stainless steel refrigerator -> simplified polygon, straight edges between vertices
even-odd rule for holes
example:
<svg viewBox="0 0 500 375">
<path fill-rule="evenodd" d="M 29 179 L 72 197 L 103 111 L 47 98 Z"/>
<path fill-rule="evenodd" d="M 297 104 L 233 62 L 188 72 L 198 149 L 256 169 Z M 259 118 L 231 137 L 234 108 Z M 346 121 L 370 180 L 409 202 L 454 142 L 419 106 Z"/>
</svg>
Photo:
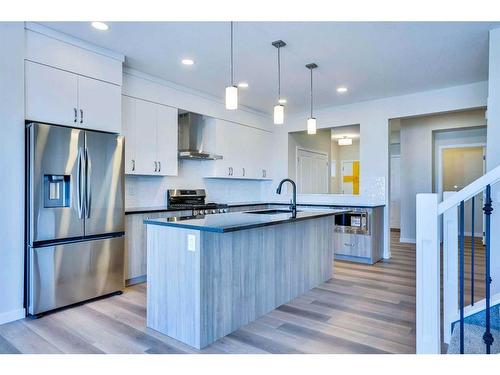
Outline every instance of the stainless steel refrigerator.
<svg viewBox="0 0 500 375">
<path fill-rule="evenodd" d="M 124 168 L 123 164 L 124 142 L 123 137 L 115 134 L 37 123 L 27 124 L 27 177 L 26 201 L 27 213 L 26 300 L 27 310 L 30 315 L 38 315 L 44 312 L 100 296 L 120 291 L 124 286 Z"/>
</svg>

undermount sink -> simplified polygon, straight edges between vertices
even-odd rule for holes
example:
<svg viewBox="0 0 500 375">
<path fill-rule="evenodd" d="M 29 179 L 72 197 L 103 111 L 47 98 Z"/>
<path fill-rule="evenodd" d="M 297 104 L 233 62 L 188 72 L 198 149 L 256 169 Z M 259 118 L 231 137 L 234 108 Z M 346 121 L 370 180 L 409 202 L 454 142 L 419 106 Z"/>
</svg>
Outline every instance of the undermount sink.
<svg viewBox="0 0 500 375">
<path fill-rule="evenodd" d="M 292 211 L 291 210 L 277 209 L 269 209 L 265 210 L 249 211 L 244 212 L 246 213 L 257 214 L 268 214 L 270 215 L 288 213 L 292 213 Z"/>
</svg>

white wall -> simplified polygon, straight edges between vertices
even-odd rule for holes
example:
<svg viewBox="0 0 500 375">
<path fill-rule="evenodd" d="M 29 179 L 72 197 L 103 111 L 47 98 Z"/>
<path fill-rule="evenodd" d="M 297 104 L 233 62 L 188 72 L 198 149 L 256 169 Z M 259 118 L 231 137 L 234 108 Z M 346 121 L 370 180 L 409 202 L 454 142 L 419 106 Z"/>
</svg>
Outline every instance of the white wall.
<svg viewBox="0 0 500 375">
<path fill-rule="evenodd" d="M 352 124 L 360 124 L 360 196 L 331 195 L 311 196 L 299 196 L 297 200 L 305 202 L 316 202 L 338 204 L 360 204 L 368 202 L 372 203 L 376 201 L 386 204 L 385 211 L 385 248 L 384 257 L 390 257 L 390 250 L 388 244 L 389 237 L 388 212 L 388 192 L 389 160 L 389 134 L 388 119 L 482 107 L 486 105 L 487 82 L 476 83 L 418 93 L 316 110 L 315 115 L 317 119 L 318 128 L 334 127 Z M 275 182 L 287 176 L 288 170 L 288 132 L 302 130 L 306 128 L 307 113 L 289 115 L 287 123 L 275 131 Z M 273 197 L 273 191 L 267 190 L 268 197 Z"/>
<path fill-rule="evenodd" d="M 24 106 L 24 26 L 22 22 L 11 23 L 1 22 L 0 27 L 0 91 L 0 176 L 2 176 L 0 200 L 0 324 L 24 317 L 23 301 L 24 249 Z"/>
<path fill-rule="evenodd" d="M 126 176 L 126 189 L 125 204 L 127 208 L 135 207 L 160 206 L 166 204 L 166 190 L 172 188 L 205 188 L 207 192 L 207 200 L 220 203 L 258 201 L 262 199 L 262 190 L 270 182 L 264 182 L 245 180 L 219 179 L 206 179 L 202 177 L 208 174 L 207 170 L 213 161 L 192 161 L 186 160 L 179 162 L 179 176 L 172 177 Z M 274 130 L 271 118 L 264 114 L 242 107 L 235 111 L 227 111 L 222 101 L 187 88 L 135 71 L 125 69 L 123 84 L 123 93 L 127 95 L 225 120 L 233 122 L 235 126 L 245 125 L 267 130 Z"/>
<path fill-rule="evenodd" d="M 463 111 L 429 116 L 425 116 L 401 119 L 401 242 L 415 242 L 416 226 L 416 193 L 433 193 L 434 167 L 433 161 L 434 147 L 433 132 L 440 130 L 480 126 L 485 125 L 484 108 L 475 110 Z"/>
<path fill-rule="evenodd" d="M 498 147 L 498 141 L 500 138 L 500 29 L 490 30 L 489 57 L 488 101 L 488 107 L 487 118 L 488 126 L 487 131 L 488 135 L 487 148 L 487 169 L 488 171 L 500 165 L 500 147 Z M 496 235 L 500 226 L 500 188 L 496 185 L 492 192 L 492 197 L 494 210 L 491 217 L 491 228 L 497 228 L 492 230 L 491 247 L 491 261 L 492 293 L 500 293 L 500 235 Z"/>
<path fill-rule="evenodd" d="M 166 204 L 166 194 L 167 190 L 176 188 L 181 189 L 204 188 L 207 192 L 207 202 L 227 203 L 231 203 L 253 201 L 259 201 L 262 199 L 261 194 L 262 187 L 270 183 L 267 181 L 236 180 L 226 179 L 204 179 L 203 176 L 207 174 L 206 170 L 212 161 L 182 160 L 179 164 L 179 175 L 174 177 L 138 176 L 126 176 L 126 187 L 125 204 L 127 208 L 140 207 L 162 206 Z"/>
</svg>

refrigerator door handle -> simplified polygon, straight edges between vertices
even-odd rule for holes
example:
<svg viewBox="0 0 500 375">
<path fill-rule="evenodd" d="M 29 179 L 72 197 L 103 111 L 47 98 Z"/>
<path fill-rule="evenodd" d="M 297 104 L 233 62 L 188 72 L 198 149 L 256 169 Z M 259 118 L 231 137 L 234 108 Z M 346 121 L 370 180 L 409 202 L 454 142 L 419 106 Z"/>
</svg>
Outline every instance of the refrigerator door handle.
<svg viewBox="0 0 500 375">
<path fill-rule="evenodd" d="M 82 173 L 85 167 L 84 164 L 85 164 L 82 147 L 78 149 L 77 165 L 77 180 L 76 184 L 77 204 L 78 217 L 83 220 L 84 216 L 84 207 L 83 186 L 84 182 Z"/>
<path fill-rule="evenodd" d="M 88 150 L 86 147 L 85 152 L 85 218 L 90 218 L 91 212 L 91 200 L 92 196 L 90 179 L 91 177 L 91 159 L 90 159 Z"/>
</svg>

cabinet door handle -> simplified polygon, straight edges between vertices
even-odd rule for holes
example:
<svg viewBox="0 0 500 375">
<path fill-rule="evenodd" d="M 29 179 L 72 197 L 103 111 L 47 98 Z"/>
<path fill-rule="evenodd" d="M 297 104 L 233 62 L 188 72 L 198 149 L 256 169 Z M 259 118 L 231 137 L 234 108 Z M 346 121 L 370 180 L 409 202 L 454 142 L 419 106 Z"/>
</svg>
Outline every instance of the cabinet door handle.
<svg viewBox="0 0 500 375">
<path fill-rule="evenodd" d="M 154 167 L 155 165 L 154 172 L 157 172 L 157 163 L 158 162 L 154 161 Z"/>
<path fill-rule="evenodd" d="M 83 124 L 84 118 L 84 113 L 82 109 L 80 109 L 80 123 Z"/>
<path fill-rule="evenodd" d="M 242 175 L 245 176 L 245 168 L 242 168 Z"/>
<path fill-rule="evenodd" d="M 228 176 L 232 176 L 233 172 L 233 168 L 232 167 L 228 167 Z"/>
<path fill-rule="evenodd" d="M 264 168 L 262 171 L 262 175 L 265 179 L 266 175 L 266 171 Z"/>
<path fill-rule="evenodd" d="M 74 122 L 77 123 L 77 116 L 78 116 L 77 112 L 77 108 L 74 108 Z"/>
<path fill-rule="evenodd" d="M 349 243 L 344 243 L 345 246 L 353 247 L 356 245 Z"/>
<path fill-rule="evenodd" d="M 162 162 L 158 161 L 158 172 L 161 172 L 161 163 Z"/>
<path fill-rule="evenodd" d="M 135 171 L 135 160 L 133 159 L 131 160 L 132 164 L 132 171 Z"/>
</svg>

